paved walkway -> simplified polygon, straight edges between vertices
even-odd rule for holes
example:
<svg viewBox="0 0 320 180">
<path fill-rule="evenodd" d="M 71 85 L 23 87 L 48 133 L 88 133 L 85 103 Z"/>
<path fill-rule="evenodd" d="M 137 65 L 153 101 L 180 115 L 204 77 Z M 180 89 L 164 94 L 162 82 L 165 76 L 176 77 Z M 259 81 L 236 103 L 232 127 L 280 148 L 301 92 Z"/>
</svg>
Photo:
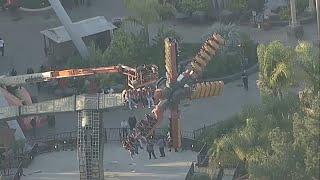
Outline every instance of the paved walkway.
<svg viewBox="0 0 320 180">
<path fill-rule="evenodd" d="M 123 149 L 125 148 L 119 148 L 120 144 L 106 144 L 104 150 L 104 157 L 105 179 L 110 180 L 165 180 L 184 180 L 192 161 L 196 159 L 196 153 L 189 151 L 177 152 L 166 152 L 166 157 L 163 158 L 159 157 L 158 148 L 155 147 L 156 156 L 159 158 L 148 160 L 148 155 L 145 149 L 140 151 L 139 155 L 135 157 L 133 161 L 130 158 L 128 152 Z M 26 176 L 22 176 L 21 180 L 36 180 L 53 179 L 74 180 L 78 180 L 79 176 L 77 156 L 75 151 L 64 151 L 58 152 L 48 153 L 37 156 L 27 169 L 23 169 Z"/>
</svg>

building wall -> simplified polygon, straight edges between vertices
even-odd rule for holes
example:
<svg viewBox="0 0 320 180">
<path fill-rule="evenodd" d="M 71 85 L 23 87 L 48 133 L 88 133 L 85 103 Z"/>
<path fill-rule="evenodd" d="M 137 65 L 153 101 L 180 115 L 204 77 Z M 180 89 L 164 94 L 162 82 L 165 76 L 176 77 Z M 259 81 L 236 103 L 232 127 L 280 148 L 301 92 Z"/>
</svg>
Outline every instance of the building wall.
<svg viewBox="0 0 320 180">
<path fill-rule="evenodd" d="M 66 62 L 67 59 L 72 56 L 78 53 L 77 50 L 72 41 L 70 41 L 62 43 L 57 44 L 50 40 L 49 39 L 49 44 L 54 44 L 48 47 L 50 48 L 49 52 L 48 57 L 51 62 L 59 62 L 61 63 Z M 110 44 L 111 40 L 111 35 L 110 31 L 106 31 L 89 36 L 83 38 L 84 41 L 88 48 L 90 46 L 92 42 L 99 48 L 104 51 Z"/>
</svg>

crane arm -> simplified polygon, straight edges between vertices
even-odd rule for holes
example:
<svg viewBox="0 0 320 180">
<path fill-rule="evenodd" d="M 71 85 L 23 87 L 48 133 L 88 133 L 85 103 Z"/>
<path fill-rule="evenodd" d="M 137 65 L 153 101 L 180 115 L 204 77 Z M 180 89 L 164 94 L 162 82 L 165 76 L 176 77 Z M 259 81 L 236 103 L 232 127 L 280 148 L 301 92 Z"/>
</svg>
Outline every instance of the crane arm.
<svg viewBox="0 0 320 180">
<path fill-rule="evenodd" d="M 23 75 L 14 76 L 2 77 L 0 79 L 0 85 L 4 85 L 6 86 L 10 85 L 13 86 L 28 83 L 41 82 L 50 81 L 55 79 L 68 78 L 75 77 L 88 76 L 98 74 L 120 73 L 129 76 L 135 76 L 136 74 L 136 69 L 127 66 L 119 65 L 117 66 L 102 67 L 94 68 L 72 69 L 65 70 L 51 71 L 40 73 L 29 74 Z"/>
</svg>

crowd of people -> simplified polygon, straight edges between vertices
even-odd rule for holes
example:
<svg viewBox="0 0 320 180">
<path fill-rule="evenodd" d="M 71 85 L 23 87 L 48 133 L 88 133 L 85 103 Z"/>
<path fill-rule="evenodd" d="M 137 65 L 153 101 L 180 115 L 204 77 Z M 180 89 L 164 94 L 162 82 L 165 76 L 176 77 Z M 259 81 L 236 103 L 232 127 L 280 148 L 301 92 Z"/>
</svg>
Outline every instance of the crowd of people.
<svg viewBox="0 0 320 180">
<path fill-rule="evenodd" d="M 131 159 L 135 155 L 139 153 L 139 149 L 144 149 L 143 146 L 144 144 L 146 147 L 146 151 L 147 151 L 149 155 L 149 159 L 153 158 L 157 160 L 157 158 L 154 151 L 154 147 L 155 143 L 159 146 L 160 157 L 165 157 L 165 150 L 164 150 L 168 143 L 169 148 L 171 145 L 170 137 L 166 138 L 162 136 L 156 141 L 155 142 L 154 133 L 154 128 L 157 122 L 155 118 L 148 114 L 145 114 L 145 118 L 137 122 L 136 118 L 134 116 L 130 117 L 129 117 L 128 121 L 124 120 L 121 123 L 121 129 L 122 143 L 123 147 L 130 153 Z"/>
<path fill-rule="evenodd" d="M 134 109 L 132 108 L 134 107 L 136 108 L 141 107 L 145 107 L 152 108 L 150 107 L 154 106 L 154 100 L 153 98 L 154 90 L 150 87 L 134 89 L 124 90 L 122 93 L 122 95 L 125 101 L 125 103 L 127 103 L 130 110 Z"/>
</svg>

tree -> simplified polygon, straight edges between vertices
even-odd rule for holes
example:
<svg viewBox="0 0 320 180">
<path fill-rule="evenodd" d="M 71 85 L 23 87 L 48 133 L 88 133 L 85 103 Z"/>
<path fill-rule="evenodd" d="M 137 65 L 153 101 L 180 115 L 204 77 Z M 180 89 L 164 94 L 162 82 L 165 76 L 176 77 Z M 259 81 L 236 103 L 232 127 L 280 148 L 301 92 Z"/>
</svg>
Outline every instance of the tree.
<svg viewBox="0 0 320 180">
<path fill-rule="evenodd" d="M 123 64 L 130 65 L 130 66 L 144 63 L 145 58 L 143 54 L 145 53 L 146 49 L 145 45 L 144 47 L 145 42 L 144 38 L 140 38 L 143 36 L 139 34 L 137 35 L 136 35 L 132 33 L 127 33 L 122 29 L 118 29 L 115 33 L 112 41 L 111 44 L 104 53 L 106 57 L 106 59 L 108 59 L 109 64 L 117 65 L 118 64 Z"/>
<path fill-rule="evenodd" d="M 124 0 L 124 1 L 126 8 L 134 12 L 135 16 L 127 18 L 128 21 L 131 21 L 138 25 L 142 26 L 143 30 L 143 35 L 145 36 L 146 42 L 145 40 L 146 46 L 149 45 L 149 25 L 152 23 L 157 21 L 161 19 L 161 15 L 160 14 L 163 10 L 165 8 L 169 9 L 169 5 L 171 10 L 175 10 L 168 3 L 160 4 L 158 0 Z"/>
<path fill-rule="evenodd" d="M 293 71 L 292 70 L 292 64 L 291 60 L 294 54 L 289 48 L 284 47 L 282 43 L 278 41 L 275 41 L 270 43 L 270 44 L 266 46 L 262 44 L 258 46 L 257 53 L 258 53 L 259 71 L 259 75 L 258 86 L 264 95 L 269 94 L 281 98 L 285 89 L 288 88 L 292 80 Z"/>
<path fill-rule="evenodd" d="M 295 114 L 293 121 L 293 131 L 294 143 L 294 147 L 299 150 L 300 153 L 303 157 L 307 174 L 312 177 L 320 177 L 320 154 L 319 149 L 320 145 L 319 141 L 320 131 L 319 132 L 320 123 L 319 119 L 315 119 L 297 114 Z"/>
<path fill-rule="evenodd" d="M 181 0 L 179 3 L 179 5 L 182 11 L 190 15 L 190 16 L 196 11 L 207 11 L 209 6 L 210 6 L 210 0 Z"/>
<path fill-rule="evenodd" d="M 297 55 L 297 62 L 299 66 L 300 67 L 301 67 L 305 75 L 305 79 L 307 80 L 308 84 L 309 87 L 312 88 L 314 93 L 317 94 L 320 88 L 320 71 L 319 48 L 317 48 L 311 44 L 310 43 L 303 41 L 305 42 L 298 42 L 300 43 L 296 46 L 295 51 Z"/>
</svg>

